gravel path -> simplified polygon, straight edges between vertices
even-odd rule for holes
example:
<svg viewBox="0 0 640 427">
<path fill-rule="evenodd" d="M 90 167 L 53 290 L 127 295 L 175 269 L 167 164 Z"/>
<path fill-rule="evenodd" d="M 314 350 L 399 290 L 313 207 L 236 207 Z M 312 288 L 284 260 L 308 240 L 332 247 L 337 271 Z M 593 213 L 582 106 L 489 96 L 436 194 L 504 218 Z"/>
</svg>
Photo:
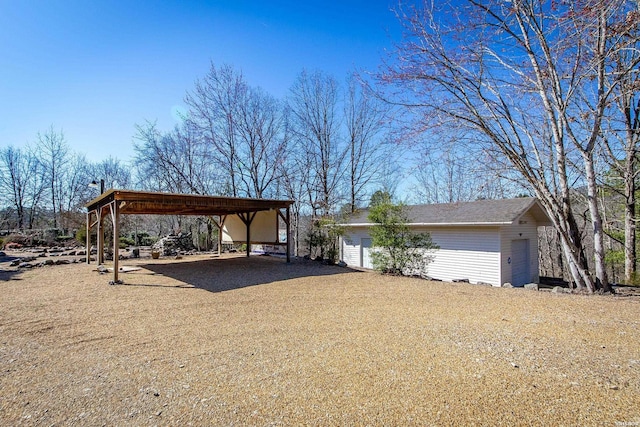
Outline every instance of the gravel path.
<svg viewBox="0 0 640 427">
<path fill-rule="evenodd" d="M 580 296 L 398 278 L 299 261 L 286 265 L 282 260 L 266 257 L 214 259 L 206 255 L 176 260 L 136 260 L 121 263 L 141 269 L 122 274 L 125 285 L 108 286 L 110 275 L 99 275 L 94 265 L 78 264 L 38 268 L 15 275 L 4 268 L 0 301 L 0 425 L 485 425 L 581 425 L 640 426 L 640 299 L 634 298 Z"/>
</svg>

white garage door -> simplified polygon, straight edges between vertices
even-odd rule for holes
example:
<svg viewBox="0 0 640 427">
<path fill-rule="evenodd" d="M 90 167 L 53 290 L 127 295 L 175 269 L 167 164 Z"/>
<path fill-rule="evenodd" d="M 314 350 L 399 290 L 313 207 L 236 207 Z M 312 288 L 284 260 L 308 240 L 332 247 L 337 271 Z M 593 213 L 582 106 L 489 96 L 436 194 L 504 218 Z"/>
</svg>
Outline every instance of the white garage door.
<svg viewBox="0 0 640 427">
<path fill-rule="evenodd" d="M 512 273 L 512 286 L 522 286 L 530 282 L 531 278 L 530 272 L 529 251 L 529 239 L 521 239 L 519 240 L 513 240 L 511 245 L 512 249 L 511 261 Z"/>
<path fill-rule="evenodd" d="M 373 269 L 373 266 L 370 254 L 371 254 L 372 241 L 371 238 L 361 238 L 361 267 L 366 268 Z"/>
</svg>

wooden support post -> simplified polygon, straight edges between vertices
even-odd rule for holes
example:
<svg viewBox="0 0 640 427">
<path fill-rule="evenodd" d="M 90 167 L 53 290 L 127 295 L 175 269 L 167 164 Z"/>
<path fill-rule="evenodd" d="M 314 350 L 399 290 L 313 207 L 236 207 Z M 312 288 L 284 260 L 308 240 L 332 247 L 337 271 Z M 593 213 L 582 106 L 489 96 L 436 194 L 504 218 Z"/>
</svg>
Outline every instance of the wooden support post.
<svg viewBox="0 0 640 427">
<path fill-rule="evenodd" d="M 250 213 L 247 213 L 247 221 L 245 222 L 246 228 L 246 257 L 249 257 L 251 248 L 250 231 L 251 222 L 252 218 L 250 218 Z"/>
<path fill-rule="evenodd" d="M 250 237 L 250 228 L 251 224 L 257 213 L 258 212 L 248 212 L 245 214 L 239 213 L 238 216 L 246 226 L 246 243 L 247 249 L 246 256 L 249 257 L 250 255 L 251 242 Z"/>
<path fill-rule="evenodd" d="M 218 227 L 218 257 L 222 256 L 221 255 L 222 239 L 222 230 L 226 219 L 226 215 L 222 216 L 220 216 L 220 221 Z"/>
<path fill-rule="evenodd" d="M 91 229 L 90 224 L 91 214 L 88 210 L 86 217 L 86 264 L 90 264 L 90 234 Z"/>
<path fill-rule="evenodd" d="M 251 244 L 250 241 L 250 227 L 251 226 L 247 225 L 247 229 L 246 248 L 246 256 L 247 258 L 250 257 Z"/>
<path fill-rule="evenodd" d="M 117 202 L 114 202 L 110 205 L 111 209 L 111 215 L 113 226 L 113 254 L 114 284 L 119 283 L 119 277 L 118 279 L 119 269 L 119 207 Z"/>
<path fill-rule="evenodd" d="M 97 212 L 97 264 L 101 266 L 104 262 L 104 230 L 102 210 L 102 207 L 98 207 Z"/>
<path fill-rule="evenodd" d="M 286 213 L 286 259 L 287 263 L 290 263 L 290 208 L 287 204 Z"/>
</svg>

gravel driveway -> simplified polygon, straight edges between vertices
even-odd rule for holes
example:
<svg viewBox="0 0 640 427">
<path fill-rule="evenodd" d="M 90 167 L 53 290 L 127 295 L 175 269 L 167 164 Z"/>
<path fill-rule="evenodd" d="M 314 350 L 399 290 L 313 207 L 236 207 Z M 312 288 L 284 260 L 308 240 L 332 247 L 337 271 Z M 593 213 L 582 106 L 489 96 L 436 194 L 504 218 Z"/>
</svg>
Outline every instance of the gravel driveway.
<svg viewBox="0 0 640 427">
<path fill-rule="evenodd" d="M 126 284 L 109 286 L 110 275 L 99 275 L 94 265 L 78 264 L 44 267 L 18 273 L 6 270 L 0 283 L 0 425 L 573 425 L 640 426 L 640 299 L 628 297 L 580 296 L 390 277 L 299 260 L 289 264 L 271 257 L 215 258 L 195 255 L 181 260 L 170 259 L 123 261 L 122 265 L 140 268 L 121 275 Z"/>
</svg>

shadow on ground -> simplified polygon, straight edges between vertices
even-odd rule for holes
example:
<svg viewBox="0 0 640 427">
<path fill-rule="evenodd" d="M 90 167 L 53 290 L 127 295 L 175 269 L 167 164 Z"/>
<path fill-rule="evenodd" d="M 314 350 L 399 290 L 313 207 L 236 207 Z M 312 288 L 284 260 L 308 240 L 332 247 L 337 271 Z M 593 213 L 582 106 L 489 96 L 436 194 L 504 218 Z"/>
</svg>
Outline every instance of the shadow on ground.
<svg viewBox="0 0 640 427">
<path fill-rule="evenodd" d="M 357 274 L 362 272 L 348 268 L 331 265 L 324 265 L 318 262 L 301 259 L 295 259 L 289 264 L 283 259 L 274 257 L 252 256 L 253 257 L 220 258 L 192 261 L 187 260 L 162 264 L 147 263 L 138 265 L 156 274 L 166 276 L 191 286 L 213 292 L 220 292 L 296 278 L 315 276 L 321 276 L 351 273 Z M 128 276 L 125 281 L 125 286 L 154 286 L 136 284 L 134 276 Z"/>
<path fill-rule="evenodd" d="M 12 261 L 22 258 L 20 257 L 3 255 L 0 258 L 0 281 L 5 281 L 12 280 L 14 276 L 15 276 L 21 273 L 21 271 L 17 269 L 9 267 Z"/>
</svg>

